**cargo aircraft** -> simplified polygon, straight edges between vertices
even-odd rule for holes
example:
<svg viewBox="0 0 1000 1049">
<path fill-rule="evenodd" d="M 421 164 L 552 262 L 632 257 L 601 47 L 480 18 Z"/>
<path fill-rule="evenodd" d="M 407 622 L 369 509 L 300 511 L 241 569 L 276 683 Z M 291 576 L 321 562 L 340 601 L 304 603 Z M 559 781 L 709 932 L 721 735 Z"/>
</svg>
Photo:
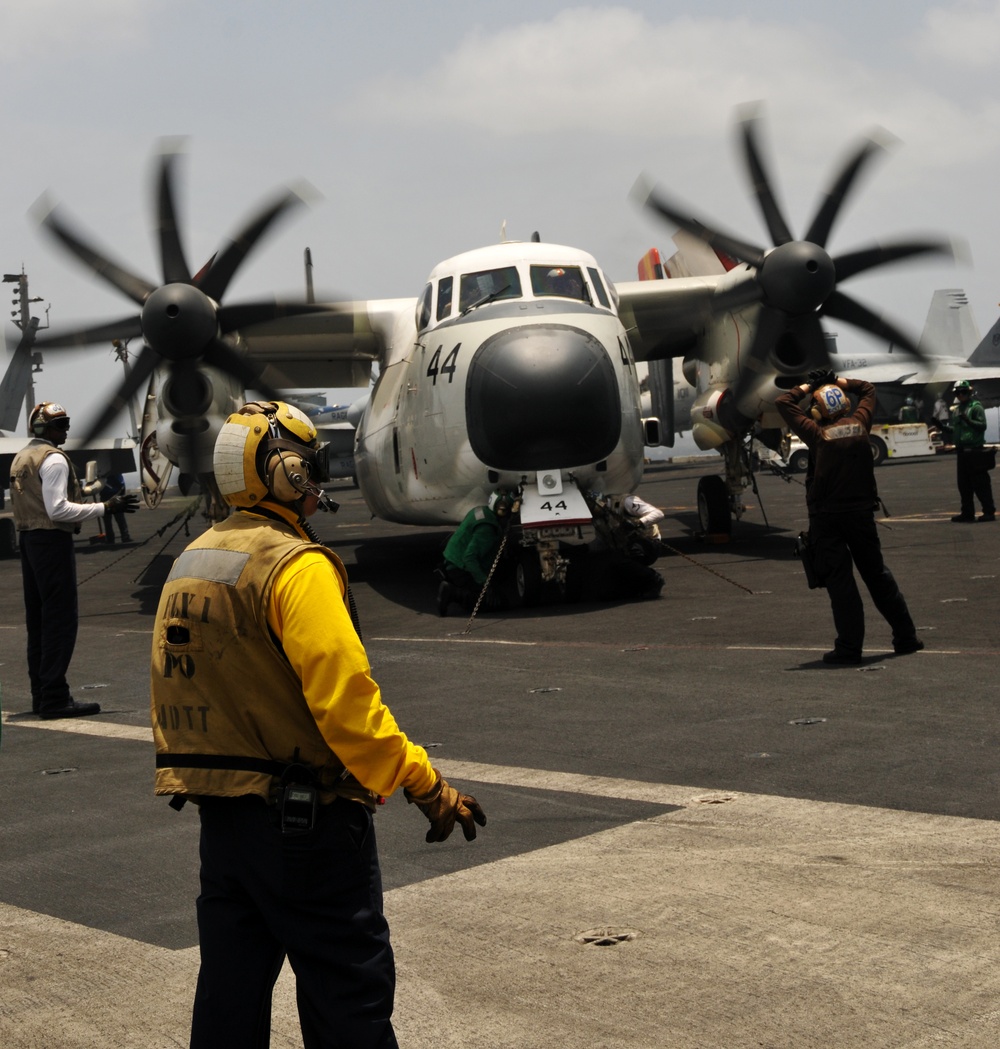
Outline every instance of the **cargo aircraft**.
<svg viewBox="0 0 1000 1049">
<path fill-rule="evenodd" d="M 592 254 L 539 240 L 500 243 L 461 254 L 435 265 L 417 298 L 323 303 L 308 301 L 222 304 L 230 281 L 263 234 L 301 198 L 289 190 L 249 219 L 237 235 L 196 274 L 189 269 L 178 233 L 173 185 L 174 153 L 165 153 L 158 168 L 156 203 L 163 282 L 156 285 L 114 262 L 55 209 L 45 209 L 42 226 L 100 278 L 133 300 L 137 313 L 38 342 L 52 347 L 142 336 L 144 346 L 131 373 L 90 428 L 98 433 L 150 379 L 158 451 L 185 472 L 206 476 L 216 426 L 249 389 L 275 396 L 280 388 L 367 386 L 375 364 L 379 371 L 354 428 L 351 468 L 371 513 L 393 522 L 451 526 L 498 488 L 518 489 L 521 503 L 514 572 L 522 601 L 532 603 L 565 580 L 564 544 L 584 543 L 594 536 L 594 505 L 634 491 L 642 479 L 644 446 L 661 443 L 659 420 L 643 416 L 637 364 L 682 357 L 695 375 L 692 425 L 722 452 L 727 475 L 702 479 L 697 498 L 704 528 L 728 531 L 747 477 L 750 434 L 767 418 L 780 387 L 830 362 L 820 318 L 834 317 L 917 353 L 916 346 L 899 329 L 840 290 L 843 282 L 867 270 L 916 255 L 950 250 L 946 241 L 910 240 L 830 256 L 824 245 L 859 173 L 880 147 L 867 138 L 837 172 L 804 238 L 794 239 L 777 204 L 758 144 L 758 115 L 752 112 L 740 122 L 743 152 L 773 246 L 766 248 L 714 229 L 653 187 L 639 191 L 644 205 L 728 260 L 723 274 L 679 276 L 667 281 L 612 282 Z"/>
</svg>

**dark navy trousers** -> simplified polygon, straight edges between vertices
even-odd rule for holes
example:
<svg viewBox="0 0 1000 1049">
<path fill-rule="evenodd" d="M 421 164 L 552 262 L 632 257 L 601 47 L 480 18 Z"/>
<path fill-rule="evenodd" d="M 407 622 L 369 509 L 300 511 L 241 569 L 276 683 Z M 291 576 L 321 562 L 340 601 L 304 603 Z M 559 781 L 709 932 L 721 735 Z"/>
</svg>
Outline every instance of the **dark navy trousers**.
<svg viewBox="0 0 1000 1049">
<path fill-rule="evenodd" d="M 70 691 L 66 677 L 76 643 L 78 623 L 77 582 L 73 533 L 55 529 L 21 530 L 19 538 L 27 632 L 27 661 L 33 708 L 35 712 L 62 707 L 70 703 Z"/>
<path fill-rule="evenodd" d="M 915 627 L 904 598 L 892 574 L 884 562 L 873 511 L 850 511 L 837 513 L 820 514 L 810 517 L 810 538 L 814 546 L 816 571 L 828 591 L 837 635 L 835 644 L 837 649 L 859 656 L 862 652 L 865 630 L 864 606 L 853 573 L 856 568 L 870 594 L 875 607 L 891 626 L 894 641 L 908 641 L 915 638 Z"/>
<path fill-rule="evenodd" d="M 305 1049 L 397 1049 L 391 1021 L 395 986 L 395 969 L 387 924 L 382 913 L 382 889 L 372 813 L 361 803 L 342 799 L 320 806 L 313 832 L 283 835 L 275 824 L 273 809 L 257 796 L 205 799 L 201 805 L 201 892 L 197 902 L 201 963 L 194 1004 L 191 1049 L 265 1049 L 270 1043 L 271 995 L 286 954 L 295 976 L 297 1004 Z"/>
<path fill-rule="evenodd" d="M 988 514 L 996 513 L 990 474 L 985 461 L 987 453 L 982 449 L 960 449 L 956 451 L 957 482 L 960 498 L 960 510 L 962 515 L 970 518 L 975 516 L 975 498 L 979 500 L 983 513 Z"/>
</svg>

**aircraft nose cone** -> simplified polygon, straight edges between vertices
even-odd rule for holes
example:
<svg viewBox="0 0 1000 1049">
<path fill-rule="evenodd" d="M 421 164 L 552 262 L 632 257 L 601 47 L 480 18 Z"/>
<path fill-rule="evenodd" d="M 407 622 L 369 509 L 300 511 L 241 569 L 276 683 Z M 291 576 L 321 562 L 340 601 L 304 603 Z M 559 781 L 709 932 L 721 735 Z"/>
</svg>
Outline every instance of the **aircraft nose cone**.
<svg viewBox="0 0 1000 1049">
<path fill-rule="evenodd" d="M 616 371 L 602 342 L 588 333 L 569 325 L 523 325 L 494 335 L 478 348 L 470 366 L 466 391 L 468 429 L 472 450 L 481 461 L 496 469 L 524 471 L 577 466 L 605 459 L 615 449 L 621 434 L 621 408 Z"/>
</svg>

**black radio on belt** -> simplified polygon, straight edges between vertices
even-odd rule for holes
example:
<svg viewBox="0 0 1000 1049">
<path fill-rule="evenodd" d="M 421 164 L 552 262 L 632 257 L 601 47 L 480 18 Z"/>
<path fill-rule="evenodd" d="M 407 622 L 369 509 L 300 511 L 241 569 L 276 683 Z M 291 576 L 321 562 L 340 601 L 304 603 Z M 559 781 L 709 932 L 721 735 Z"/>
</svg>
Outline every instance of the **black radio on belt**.
<svg viewBox="0 0 1000 1049">
<path fill-rule="evenodd" d="M 280 789 L 278 801 L 279 807 L 279 826 L 283 834 L 305 833 L 311 831 L 315 824 L 317 804 L 317 789 L 311 785 L 291 783 Z"/>
</svg>

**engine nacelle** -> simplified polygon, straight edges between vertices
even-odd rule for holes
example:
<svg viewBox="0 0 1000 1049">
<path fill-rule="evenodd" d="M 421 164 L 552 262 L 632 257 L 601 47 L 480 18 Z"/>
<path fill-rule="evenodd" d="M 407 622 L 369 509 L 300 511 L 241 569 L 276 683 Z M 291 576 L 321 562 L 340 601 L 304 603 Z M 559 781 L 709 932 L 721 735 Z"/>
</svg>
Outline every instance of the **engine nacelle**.
<svg viewBox="0 0 1000 1049">
<path fill-rule="evenodd" d="M 713 450 L 734 439 L 738 431 L 738 423 L 732 404 L 732 396 L 728 390 L 706 391 L 698 396 L 691 406 L 692 436 L 698 448 L 704 451 Z"/>
</svg>

